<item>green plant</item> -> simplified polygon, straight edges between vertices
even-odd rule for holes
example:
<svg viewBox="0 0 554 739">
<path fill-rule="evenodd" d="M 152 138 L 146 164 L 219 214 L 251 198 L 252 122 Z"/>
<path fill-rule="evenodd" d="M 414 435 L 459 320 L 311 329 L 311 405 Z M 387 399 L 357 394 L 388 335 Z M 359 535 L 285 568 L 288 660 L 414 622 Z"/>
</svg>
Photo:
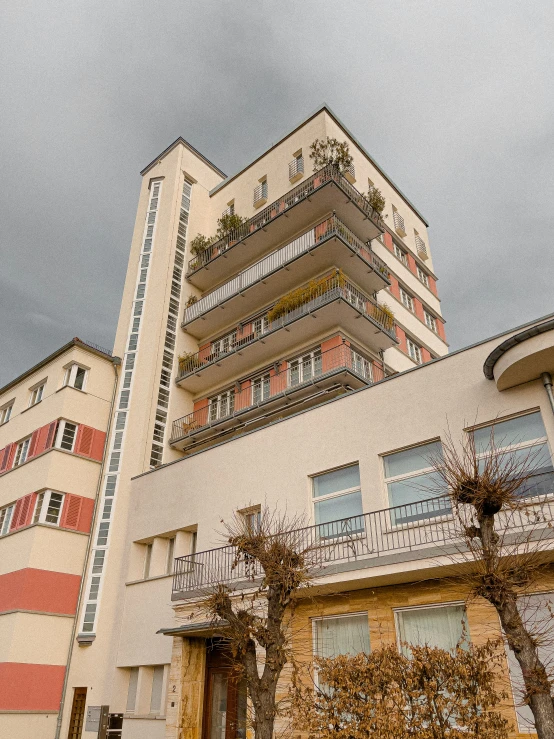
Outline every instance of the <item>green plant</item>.
<svg viewBox="0 0 554 739">
<path fill-rule="evenodd" d="M 338 286 L 342 287 L 345 282 L 344 274 L 339 269 L 333 276 L 328 275 L 320 279 L 312 280 L 305 286 L 291 291 L 280 299 L 267 314 L 267 318 L 269 323 L 303 305 L 324 292 L 329 287 L 331 282 L 336 279 Z"/>
<path fill-rule="evenodd" d="M 235 214 L 226 214 L 217 220 L 218 226 L 215 238 L 218 240 L 223 238 L 232 232 L 238 230 L 248 219 Z"/>
<path fill-rule="evenodd" d="M 190 243 L 190 251 L 194 256 L 199 256 L 214 243 L 215 239 L 213 236 L 209 238 L 204 236 L 198 233 Z"/>
<path fill-rule="evenodd" d="M 314 163 L 314 173 L 326 165 L 335 165 L 342 173 L 352 165 L 353 158 L 349 151 L 349 146 L 346 141 L 340 142 L 335 138 L 328 137 L 323 141 L 316 139 L 310 146 L 310 157 Z"/>
<path fill-rule="evenodd" d="M 381 214 L 383 212 L 386 202 L 386 201 L 380 190 L 374 186 L 371 186 L 366 196 L 365 196 L 368 201 L 374 210 Z"/>
<path fill-rule="evenodd" d="M 186 307 L 189 307 L 197 302 L 199 298 L 198 297 L 194 295 L 190 295 L 185 304 Z"/>
<path fill-rule="evenodd" d="M 379 307 L 383 313 L 387 316 L 392 320 L 394 320 L 394 313 L 390 307 L 386 304 L 380 304 Z"/>
</svg>

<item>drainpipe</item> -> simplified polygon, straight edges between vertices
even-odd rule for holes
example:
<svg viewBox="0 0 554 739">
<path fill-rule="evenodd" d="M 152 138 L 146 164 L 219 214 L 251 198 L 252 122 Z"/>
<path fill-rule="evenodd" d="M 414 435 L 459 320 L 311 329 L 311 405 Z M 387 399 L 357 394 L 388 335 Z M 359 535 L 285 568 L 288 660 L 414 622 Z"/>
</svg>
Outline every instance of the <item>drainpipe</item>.
<svg viewBox="0 0 554 739">
<path fill-rule="evenodd" d="M 60 703 L 56 726 L 55 739 L 59 739 L 60 737 L 66 693 L 73 650 L 78 624 L 79 612 L 83 598 L 86 581 L 86 574 L 87 570 L 93 543 L 93 533 L 95 526 L 101 494 L 101 490 L 108 446 L 113 416 L 118 383 L 118 371 L 117 367 L 121 365 L 121 359 L 118 357 L 113 357 L 112 362 L 114 373 L 114 382 L 104 449 L 103 459 L 101 465 L 96 492 L 89 539 L 87 546 L 77 603 L 75 617 L 71 634 Z"/>
<path fill-rule="evenodd" d="M 549 399 L 550 404 L 552 412 L 554 413 L 554 403 L 553 382 L 552 377 L 549 372 L 544 372 L 541 376 L 542 381 Z"/>
</svg>

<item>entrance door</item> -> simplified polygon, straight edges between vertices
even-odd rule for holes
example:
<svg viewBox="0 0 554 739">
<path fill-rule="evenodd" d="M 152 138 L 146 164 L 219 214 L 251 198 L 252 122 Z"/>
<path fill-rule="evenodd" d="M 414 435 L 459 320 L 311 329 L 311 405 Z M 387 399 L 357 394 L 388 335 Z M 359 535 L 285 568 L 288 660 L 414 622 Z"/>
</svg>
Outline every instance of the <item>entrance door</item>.
<svg viewBox="0 0 554 739">
<path fill-rule="evenodd" d="M 84 722 L 87 687 L 76 687 L 74 691 L 73 701 L 70 720 L 68 739 L 81 739 Z"/>
<path fill-rule="evenodd" d="M 246 739 L 246 685 L 244 680 L 239 680 L 233 672 L 226 652 L 219 642 L 207 642 L 207 660 L 203 739 Z"/>
</svg>

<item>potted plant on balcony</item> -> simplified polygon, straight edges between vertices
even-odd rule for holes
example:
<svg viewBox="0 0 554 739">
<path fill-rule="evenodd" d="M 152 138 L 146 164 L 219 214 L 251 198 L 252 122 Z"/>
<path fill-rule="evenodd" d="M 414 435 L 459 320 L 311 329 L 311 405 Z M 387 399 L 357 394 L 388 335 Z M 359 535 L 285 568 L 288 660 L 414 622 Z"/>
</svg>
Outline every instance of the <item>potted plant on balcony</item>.
<svg viewBox="0 0 554 739">
<path fill-rule="evenodd" d="M 374 186 L 371 186 L 368 192 L 365 197 L 375 211 L 381 215 L 382 215 L 386 202 L 386 201 L 380 190 Z"/>
<path fill-rule="evenodd" d="M 326 140 L 322 140 L 316 139 L 310 146 L 311 151 L 310 156 L 314 163 L 314 172 L 318 171 L 327 165 L 331 165 L 337 168 L 342 175 L 348 172 L 353 172 L 353 158 L 349 151 L 349 146 L 347 141 L 340 142 L 335 138 L 331 138 L 327 136 Z M 317 187 L 319 183 L 314 182 L 314 187 Z"/>
<path fill-rule="evenodd" d="M 305 286 L 291 291 L 280 299 L 267 314 L 269 323 L 309 302 L 311 300 L 325 292 L 326 290 L 336 286 L 343 287 L 345 280 L 342 270 L 337 270 L 335 274 L 318 279 L 312 280 Z"/>
<path fill-rule="evenodd" d="M 178 356 L 179 368 L 181 374 L 189 373 L 202 366 L 202 362 L 197 352 L 188 352 Z"/>
<path fill-rule="evenodd" d="M 198 302 L 199 298 L 198 297 L 194 295 L 190 295 L 187 300 L 185 304 L 185 307 L 189 307 Z"/>
<path fill-rule="evenodd" d="M 201 234 L 197 234 L 194 238 L 190 243 L 190 251 L 194 256 L 199 257 L 214 243 L 215 239 L 214 237 L 206 237 Z"/>
<path fill-rule="evenodd" d="M 226 214 L 217 220 L 218 225 L 215 240 L 220 240 L 228 236 L 229 238 L 229 246 L 235 243 L 240 237 L 240 233 L 238 233 L 243 225 L 249 220 L 234 213 L 232 214 Z"/>
</svg>

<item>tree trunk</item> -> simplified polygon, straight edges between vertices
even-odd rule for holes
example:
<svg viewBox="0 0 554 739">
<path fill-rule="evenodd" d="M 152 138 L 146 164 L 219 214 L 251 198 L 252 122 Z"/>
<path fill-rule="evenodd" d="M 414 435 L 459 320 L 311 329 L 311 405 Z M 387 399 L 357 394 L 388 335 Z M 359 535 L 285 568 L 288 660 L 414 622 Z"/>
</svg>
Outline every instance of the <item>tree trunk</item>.
<svg viewBox="0 0 554 739">
<path fill-rule="evenodd" d="M 495 608 L 499 616 L 503 630 L 507 638 L 509 646 L 513 651 L 522 671 L 525 689 L 534 718 L 538 739 L 554 739 L 554 705 L 550 690 L 550 684 L 545 666 L 539 658 L 537 647 L 532 636 L 528 631 L 517 608 L 517 593 L 514 587 L 504 582 L 500 590 L 493 588 L 489 591 L 483 588 L 483 595 Z M 494 515 L 486 515 L 480 514 L 478 518 L 480 526 L 479 534 L 483 548 L 483 559 L 485 566 L 485 578 L 494 578 L 497 571 L 496 565 L 500 555 L 498 537 L 494 530 Z"/>
</svg>

